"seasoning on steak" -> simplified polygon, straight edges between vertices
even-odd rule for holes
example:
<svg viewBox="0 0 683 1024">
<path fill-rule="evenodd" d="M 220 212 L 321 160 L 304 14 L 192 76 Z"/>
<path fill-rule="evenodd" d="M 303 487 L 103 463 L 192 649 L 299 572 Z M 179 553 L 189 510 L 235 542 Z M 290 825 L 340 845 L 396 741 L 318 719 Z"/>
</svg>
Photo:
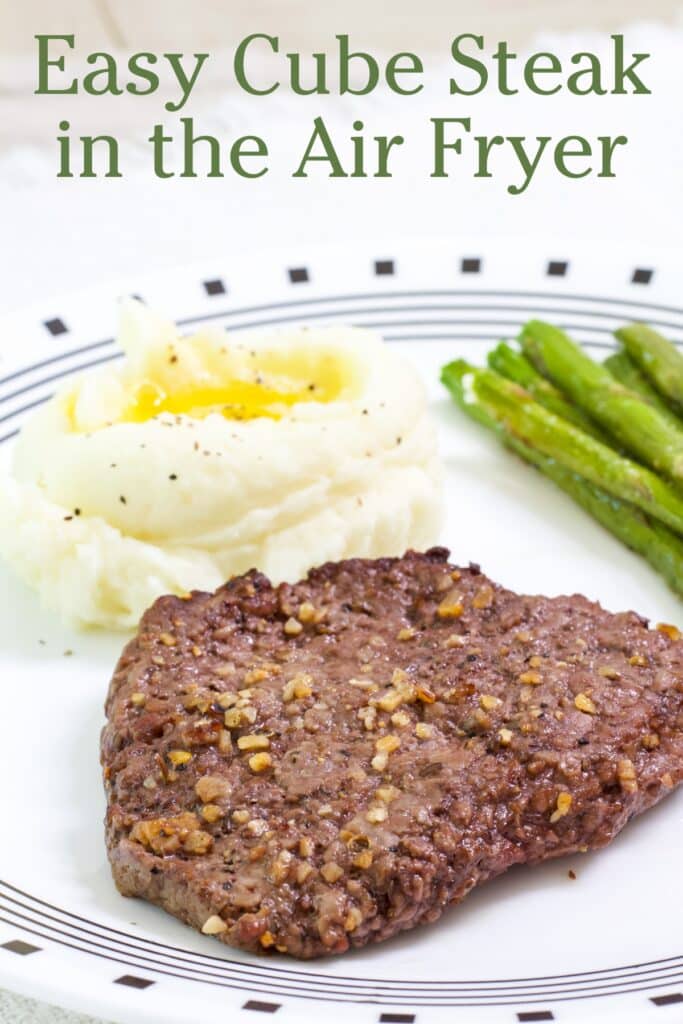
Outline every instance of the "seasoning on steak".
<svg viewBox="0 0 683 1024">
<path fill-rule="evenodd" d="M 476 567 L 454 568 L 443 548 L 395 559 L 353 560 L 322 566 L 298 584 L 274 587 L 256 571 L 232 580 L 213 594 L 160 598 L 146 614 L 119 662 L 109 692 L 101 752 L 108 796 L 107 841 L 114 877 L 122 894 L 144 897 L 206 933 L 249 950 L 273 949 L 302 958 L 341 952 L 435 919 L 479 883 L 515 865 L 606 845 L 632 817 L 672 790 L 683 779 L 683 644 L 675 627 L 652 629 L 635 613 L 611 614 L 581 596 L 549 598 L 517 595 L 492 583 Z"/>
</svg>

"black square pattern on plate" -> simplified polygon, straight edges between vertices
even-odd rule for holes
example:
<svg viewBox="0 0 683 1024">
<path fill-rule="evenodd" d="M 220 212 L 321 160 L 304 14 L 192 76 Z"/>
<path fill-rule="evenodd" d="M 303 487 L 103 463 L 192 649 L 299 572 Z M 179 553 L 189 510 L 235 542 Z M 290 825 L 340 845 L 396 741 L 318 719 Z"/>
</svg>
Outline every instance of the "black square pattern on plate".
<svg viewBox="0 0 683 1024">
<path fill-rule="evenodd" d="M 477 274 L 481 272 L 481 266 L 482 262 L 480 258 L 464 258 L 461 263 L 461 272 L 464 274 Z"/>
<path fill-rule="evenodd" d="M 290 268 L 288 272 L 290 282 L 293 284 L 300 283 L 304 283 L 309 281 L 309 273 L 307 268 L 303 267 L 297 268 Z"/>
<path fill-rule="evenodd" d="M 380 1024 L 414 1024 L 416 1018 L 414 1014 L 388 1013 L 382 1013 L 379 1018 Z"/>
<path fill-rule="evenodd" d="M 564 277 L 567 273 L 569 265 L 567 261 L 552 260 L 548 262 L 547 269 L 547 276 Z"/>
<path fill-rule="evenodd" d="M 58 336 L 68 332 L 68 328 L 61 318 L 54 318 L 44 322 L 44 326 L 52 336 Z"/>
<path fill-rule="evenodd" d="M 1 948 L 18 955 L 25 956 L 40 951 L 41 948 L 20 940 L 13 940 L 3 943 Z"/>
<path fill-rule="evenodd" d="M 209 296 L 221 295 L 226 293 L 226 288 L 224 282 L 220 279 L 212 279 L 203 282 L 204 289 Z"/>
<path fill-rule="evenodd" d="M 244 1003 L 242 1009 L 266 1013 L 274 1013 L 279 1009 L 281 1004 L 277 1004 L 255 1000 L 249 1000 Z"/>
<path fill-rule="evenodd" d="M 114 983 L 124 986 L 140 990 L 145 989 L 156 983 L 152 980 L 130 975 L 123 975 L 116 979 Z"/>
<path fill-rule="evenodd" d="M 670 993 L 659 996 L 651 997 L 651 1002 L 657 1006 L 665 1006 L 683 1003 L 683 993 L 677 993 Z"/>
<path fill-rule="evenodd" d="M 650 284 L 654 275 L 654 271 L 652 269 L 644 268 L 636 268 L 633 273 L 632 278 L 632 283 L 646 285 Z"/>
<path fill-rule="evenodd" d="M 535 1022 L 554 1021 L 554 1016 L 551 1011 L 543 1010 L 541 1011 L 525 1011 L 517 1013 L 517 1018 L 519 1022 L 527 1022 L 527 1024 L 531 1024 L 531 1022 Z"/>
<path fill-rule="evenodd" d="M 394 260 L 377 260 L 375 263 L 375 274 L 378 276 L 387 276 L 395 274 Z"/>
</svg>

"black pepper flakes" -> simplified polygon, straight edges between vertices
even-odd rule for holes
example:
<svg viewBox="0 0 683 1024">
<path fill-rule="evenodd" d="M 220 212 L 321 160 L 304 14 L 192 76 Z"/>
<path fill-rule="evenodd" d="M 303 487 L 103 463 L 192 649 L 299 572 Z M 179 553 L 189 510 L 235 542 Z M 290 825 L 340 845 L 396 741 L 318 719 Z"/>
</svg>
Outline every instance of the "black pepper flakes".
<svg viewBox="0 0 683 1024">
<path fill-rule="evenodd" d="M 178 479 L 177 474 L 173 473 L 169 475 L 169 480 L 174 481 Z"/>
<path fill-rule="evenodd" d="M 125 505 L 127 502 L 127 500 L 125 496 L 121 495 L 119 498 L 120 503 L 121 503 Z"/>
</svg>

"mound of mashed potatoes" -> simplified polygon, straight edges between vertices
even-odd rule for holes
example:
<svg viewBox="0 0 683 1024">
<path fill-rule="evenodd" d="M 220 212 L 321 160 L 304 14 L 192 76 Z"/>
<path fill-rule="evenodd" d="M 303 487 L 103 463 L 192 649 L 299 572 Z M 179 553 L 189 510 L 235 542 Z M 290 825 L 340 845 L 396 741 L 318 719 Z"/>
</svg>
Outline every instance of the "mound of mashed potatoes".
<svg viewBox="0 0 683 1024">
<path fill-rule="evenodd" d="M 441 513 L 440 473 L 434 430 L 428 416 L 425 395 L 413 369 L 371 332 L 339 327 L 232 336 L 214 329 L 187 337 L 137 301 L 122 306 L 120 339 L 124 360 L 73 379 L 26 423 L 16 445 L 11 473 L 2 481 L 0 496 L 0 553 L 51 608 L 81 624 L 129 629 L 159 594 L 215 588 L 231 576 L 257 567 L 274 581 L 297 580 L 313 565 L 346 557 L 398 554 L 410 546 L 423 547 L 437 540 Z"/>
</svg>

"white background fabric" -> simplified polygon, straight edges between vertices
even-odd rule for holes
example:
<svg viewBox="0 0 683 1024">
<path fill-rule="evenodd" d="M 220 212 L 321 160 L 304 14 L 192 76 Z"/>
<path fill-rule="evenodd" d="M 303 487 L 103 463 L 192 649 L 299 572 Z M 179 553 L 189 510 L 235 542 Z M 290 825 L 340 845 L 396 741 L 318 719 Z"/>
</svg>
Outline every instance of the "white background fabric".
<svg viewBox="0 0 683 1024">
<path fill-rule="evenodd" d="M 114 276 L 159 269 L 187 261 L 233 258 L 245 249 L 285 245 L 298 253 L 314 242 L 363 236 L 380 239 L 396 235 L 511 235 L 585 239 L 642 241 L 644 246 L 670 246 L 680 254 L 683 141 L 681 118 L 683 29 L 643 23 L 626 27 L 628 49 L 649 51 L 654 55 L 644 74 L 653 91 L 652 97 L 595 99 L 519 97 L 507 101 L 493 94 L 455 101 L 448 96 L 447 47 L 429 52 L 429 88 L 417 97 L 400 99 L 385 92 L 365 99 L 291 99 L 282 93 L 267 101 L 254 101 L 225 89 L 217 72 L 191 108 L 199 126 L 222 138 L 255 131 L 267 138 L 273 156 L 271 172 L 260 180 L 157 181 L 145 163 L 143 142 L 161 104 L 137 108 L 82 102 L 38 109 L 29 91 L 34 69 L 30 61 L 5 61 L 0 70 L 0 109 L 5 128 L 0 137 L 0 199 L 3 239 L 0 273 L 0 311 L 43 297 L 47 311 L 65 290 L 87 286 Z M 631 144 L 619 157 L 617 179 L 569 181 L 546 168 L 523 196 L 512 198 L 505 190 L 512 163 L 501 164 L 494 180 L 473 180 L 460 160 L 458 177 L 440 182 L 429 178 L 425 154 L 430 116 L 472 116 L 474 132 L 484 134 L 628 134 Z M 289 175 L 303 151 L 313 117 L 321 113 L 341 139 L 357 116 L 383 135 L 399 129 L 408 141 L 392 180 L 331 180 L 318 174 L 307 181 L 293 181 Z M 80 127 L 115 128 L 122 141 L 123 181 L 55 181 L 55 150 L 50 138 L 60 117 L 67 115 Z M 86 1018 L 0 992 L 0 1024 L 85 1024 Z M 607 35 L 538 36 L 533 46 L 568 55 L 580 49 L 607 53 Z"/>
<path fill-rule="evenodd" d="M 566 94 L 502 98 L 492 91 L 471 98 L 448 96 L 448 43 L 425 56 L 429 86 L 415 97 L 397 97 L 385 91 L 365 98 L 290 97 L 284 89 L 270 97 L 255 99 L 222 87 L 229 78 L 230 54 L 216 55 L 209 77 L 190 109 L 198 127 L 227 140 L 255 130 L 267 140 L 272 156 L 270 173 L 259 179 L 159 180 L 153 176 L 144 141 L 160 113 L 161 103 L 79 96 L 65 106 L 64 97 L 29 98 L 33 113 L 40 103 L 40 134 L 32 121 L 11 146 L 0 147 L 0 198 L 4 238 L 0 284 L 0 310 L 16 307 L 38 296 L 53 296 L 113 276 L 236 254 L 245 249 L 281 244 L 295 249 L 313 241 L 362 236 L 457 234 L 530 236 L 642 240 L 662 245 L 679 245 L 683 135 L 680 130 L 682 31 L 653 23 L 628 27 L 627 48 L 654 54 L 643 71 L 653 96 L 578 98 Z M 437 181 L 429 177 L 430 116 L 471 116 L 473 134 L 563 135 L 579 132 L 587 136 L 628 134 L 630 143 L 616 158 L 617 178 L 569 180 L 545 165 L 524 195 L 511 198 L 505 187 L 516 176 L 511 158 L 497 157 L 493 179 L 473 179 L 467 156 L 453 159 L 454 177 Z M 357 116 L 376 134 L 402 132 L 407 142 L 397 156 L 393 179 L 330 179 L 317 169 L 307 181 L 290 178 L 304 150 L 313 118 L 322 112 L 335 138 L 346 139 Z M 121 165 L 126 177 L 119 180 L 56 180 L 56 123 L 67 113 L 76 130 L 111 130 L 121 138 Z M 608 54 L 607 34 L 545 35 L 537 37 L 533 46 L 566 54 L 585 49 Z M 26 93 L 35 73 L 31 62 L 24 69 Z M 9 99 L 4 112 L 17 123 L 17 107 Z M 170 129 L 179 115 L 167 115 Z"/>
</svg>

